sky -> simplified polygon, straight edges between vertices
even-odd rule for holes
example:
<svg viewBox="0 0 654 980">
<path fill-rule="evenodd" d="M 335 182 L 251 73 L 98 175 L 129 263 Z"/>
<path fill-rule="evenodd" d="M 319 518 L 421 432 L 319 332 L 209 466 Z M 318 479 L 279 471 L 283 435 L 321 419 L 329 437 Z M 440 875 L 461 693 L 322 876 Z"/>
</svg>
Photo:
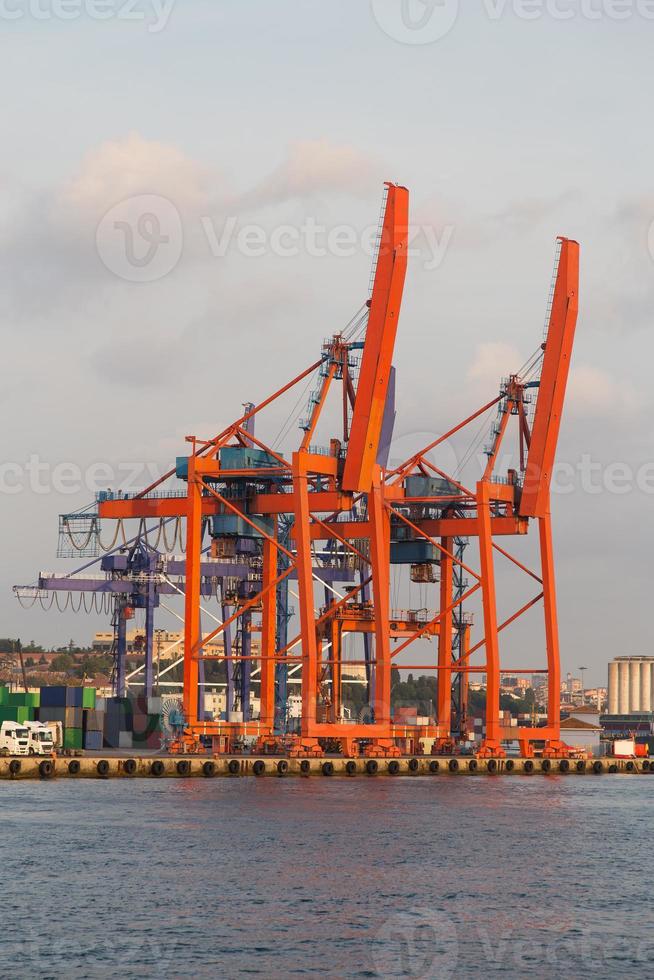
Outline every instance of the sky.
<svg viewBox="0 0 654 980">
<path fill-rule="evenodd" d="M 654 533 L 654 440 L 651 427 L 654 275 L 651 93 L 654 88 L 654 4 L 645 0 L 405 0 L 285 0 L 239 3 L 205 0 L 1 0 L 0 11 L 3 152 L 0 161 L 0 321 L 3 343 L 0 503 L 4 557 L 0 574 L 0 633 L 43 643 L 86 642 L 107 620 L 20 608 L 10 587 L 34 582 L 40 570 L 69 571 L 75 563 L 56 559 L 58 515 L 86 505 L 103 486 L 138 489 L 185 451 L 185 435 L 211 436 L 238 415 L 243 401 L 261 399 L 317 359 L 323 339 L 342 328 L 367 297 L 371 230 L 377 222 L 384 180 L 398 181 L 410 188 L 413 239 L 396 350 L 398 418 L 393 456 L 407 455 L 496 395 L 500 378 L 518 368 L 540 344 L 557 234 L 581 243 L 580 311 L 553 504 L 563 670 L 588 666 L 587 683 L 605 683 L 607 659 L 619 654 L 652 653 L 651 555 Z M 543 665 L 537 612 L 502 640 L 507 664 Z M 502 567 L 500 614 L 511 612 L 529 593 Z M 261 419 L 259 435 L 274 440 L 295 400 Z M 459 465 L 471 439 L 467 436 L 444 447 L 446 464 Z M 514 553 L 533 559 L 532 544 L 516 541 Z M 467 473 L 484 463 L 477 450 Z M 298 438 L 293 425 L 284 446 Z"/>
</svg>

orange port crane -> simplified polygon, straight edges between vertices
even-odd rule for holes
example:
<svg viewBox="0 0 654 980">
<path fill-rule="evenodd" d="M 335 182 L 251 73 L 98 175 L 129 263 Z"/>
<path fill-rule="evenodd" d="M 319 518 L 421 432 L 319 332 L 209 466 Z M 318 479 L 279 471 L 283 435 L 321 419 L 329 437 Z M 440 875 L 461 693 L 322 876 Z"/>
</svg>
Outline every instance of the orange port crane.
<svg viewBox="0 0 654 980">
<path fill-rule="evenodd" d="M 480 753 L 501 756 L 504 741 L 518 739 L 524 752 L 541 739 L 550 755 L 567 752 L 560 740 L 558 693 L 560 676 L 549 493 L 576 321 L 578 280 L 578 244 L 559 239 L 539 382 L 510 375 L 495 398 L 394 470 L 380 466 L 393 359 L 407 260 L 408 190 L 389 183 L 385 192 L 371 293 L 357 322 L 364 339 L 341 332 L 325 343 L 319 360 L 209 441 L 188 437 L 190 453 L 159 481 L 132 498 L 106 499 L 99 504 L 99 517 L 115 519 L 182 516 L 187 520 L 183 705 L 189 737 L 211 736 L 215 750 L 230 750 L 236 737 L 254 736 L 267 745 L 282 745 L 275 727 L 275 673 L 277 664 L 301 670 L 302 713 L 299 733 L 282 743 L 293 752 L 319 754 L 337 742 L 344 753 L 398 754 L 402 745 L 429 739 L 437 750 L 452 748 L 451 682 L 475 672 L 487 674 L 486 730 Z M 260 711 L 258 720 L 199 720 L 199 663 L 216 657 L 203 647 L 245 613 L 254 616 L 261 635 L 260 652 L 254 657 L 260 668 Z M 546 728 L 502 728 L 499 720 L 500 634 L 539 600 L 543 600 L 549 695 Z M 203 639 L 200 627 L 200 568 L 204 522 L 209 518 L 213 540 L 238 532 L 256 537 L 261 557 L 260 588 L 238 604 L 232 615 Z M 320 376 L 299 447 L 289 459 L 246 431 L 248 421 L 316 370 Z M 486 467 L 473 490 L 436 467 L 427 456 L 441 443 L 496 406 L 498 413 Z M 391 668 L 436 670 L 438 678 L 436 718 L 421 726 L 396 725 L 391 710 Z M 343 632 L 363 634 L 372 642 L 365 660 L 346 663 L 369 670 L 370 711 L 365 719 L 347 719 L 343 707 Z M 539 594 L 502 623 L 497 618 L 494 555 L 499 553 L 539 583 Z M 435 614 L 394 614 L 390 605 L 390 564 L 410 565 L 412 581 L 435 584 Z M 292 575 L 298 579 L 299 633 L 287 643 L 278 642 L 278 587 Z M 534 572 L 498 544 L 497 537 L 526 534 L 531 517 L 539 524 L 540 573 Z M 328 395 L 336 382 L 342 384 L 342 433 L 324 450 L 312 446 Z M 319 545 L 356 569 L 360 580 L 338 591 L 322 579 L 313 559 Z M 512 415 L 517 419 L 521 467 L 499 477 L 493 467 Z M 436 663 L 408 664 L 401 656 L 413 642 L 427 638 L 436 643 Z M 476 593 L 481 594 L 484 636 L 473 643 L 471 619 L 463 614 L 463 604 Z M 460 539 L 475 539 L 479 550 L 479 570 L 463 562 L 453 543 Z M 175 474 L 187 482 L 186 498 L 161 493 L 158 486 Z M 453 593 L 454 566 L 473 579 L 472 586 Z M 316 609 L 316 584 L 331 590 L 329 600 Z M 534 418 L 530 423 L 530 388 L 539 385 Z M 290 534 L 281 541 L 280 518 L 291 522 Z M 453 640 L 456 622 L 463 638 L 455 656 Z M 485 651 L 485 663 L 470 663 L 477 651 Z"/>
</svg>

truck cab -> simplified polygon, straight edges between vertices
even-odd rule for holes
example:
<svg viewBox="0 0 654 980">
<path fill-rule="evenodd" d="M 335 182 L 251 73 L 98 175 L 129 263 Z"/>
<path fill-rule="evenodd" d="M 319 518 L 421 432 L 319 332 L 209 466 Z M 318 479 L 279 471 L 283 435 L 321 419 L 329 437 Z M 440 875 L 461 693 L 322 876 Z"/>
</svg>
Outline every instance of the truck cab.
<svg viewBox="0 0 654 980">
<path fill-rule="evenodd" d="M 20 723 L 12 721 L 3 721 L 0 727 L 0 754 L 5 755 L 28 755 L 30 736 L 29 730 L 24 723 Z"/>
<path fill-rule="evenodd" d="M 40 722 L 31 721 L 24 724 L 28 732 L 28 753 L 31 755 L 51 755 L 54 749 L 54 740 L 52 728 Z"/>
</svg>

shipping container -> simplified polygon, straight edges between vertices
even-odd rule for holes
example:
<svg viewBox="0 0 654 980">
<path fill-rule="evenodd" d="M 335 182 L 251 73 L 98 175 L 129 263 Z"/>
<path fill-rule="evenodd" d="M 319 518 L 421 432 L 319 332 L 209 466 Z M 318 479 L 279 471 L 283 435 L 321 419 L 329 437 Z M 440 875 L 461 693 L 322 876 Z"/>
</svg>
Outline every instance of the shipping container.
<svg viewBox="0 0 654 980">
<path fill-rule="evenodd" d="M 83 749 L 83 734 L 81 728 L 64 728 L 64 736 L 63 740 L 64 748 L 69 749 Z"/>
<path fill-rule="evenodd" d="M 41 705 L 36 711 L 38 720 L 42 722 L 58 722 L 64 725 L 66 714 L 66 707 L 61 707 L 45 706 Z"/>
<path fill-rule="evenodd" d="M 82 693 L 82 708 L 92 709 L 96 709 L 96 688 L 85 687 L 81 689 Z"/>
<path fill-rule="evenodd" d="M 81 707 L 81 688 L 77 688 L 61 686 L 49 686 L 41 688 L 40 697 L 40 705 L 44 707 L 57 707 L 61 708 L 69 706 L 77 706 Z"/>
<path fill-rule="evenodd" d="M 64 726 L 68 728 L 82 729 L 83 716 L 82 707 L 66 707 L 64 710 L 65 713 L 64 718 Z"/>
<path fill-rule="evenodd" d="M 160 722 L 161 722 L 160 715 L 157 714 L 153 715 L 144 715 L 134 716 L 133 721 L 133 733 L 134 743 L 144 743 L 150 736 L 159 732 L 161 727 Z"/>
<path fill-rule="evenodd" d="M 103 734 L 101 731 L 87 730 L 83 736 L 83 747 L 87 750 L 101 750 L 103 747 Z"/>
<path fill-rule="evenodd" d="M 619 758 L 632 758 L 635 754 L 635 743 L 633 739 L 624 739 L 618 740 L 616 739 L 613 744 L 612 749 L 613 756 Z"/>
<path fill-rule="evenodd" d="M 28 707 L 34 708 L 39 706 L 40 696 L 39 692 L 12 692 L 8 694 L 7 699 L 4 703 L 8 705 Z"/>
<path fill-rule="evenodd" d="M 102 731 L 104 727 L 104 713 L 95 709 L 83 709 L 82 712 L 83 719 L 82 724 L 82 728 L 85 730 Z"/>
<path fill-rule="evenodd" d="M 31 720 L 35 720 L 35 709 L 28 707 L 13 705 L 0 705 L 0 723 L 4 721 L 10 721 L 22 723 Z"/>
</svg>

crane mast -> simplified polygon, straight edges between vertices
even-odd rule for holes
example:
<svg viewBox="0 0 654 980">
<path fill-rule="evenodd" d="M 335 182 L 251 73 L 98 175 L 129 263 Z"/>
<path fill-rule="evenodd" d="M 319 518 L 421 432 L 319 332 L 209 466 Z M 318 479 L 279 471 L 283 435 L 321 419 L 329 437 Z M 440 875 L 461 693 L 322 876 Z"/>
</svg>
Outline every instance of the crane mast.
<svg viewBox="0 0 654 980">
<path fill-rule="evenodd" d="M 408 189 L 388 183 L 387 194 L 379 244 L 365 341 L 342 478 L 342 490 L 366 493 L 371 487 L 373 470 L 379 451 L 385 409 L 391 376 L 393 354 L 398 325 L 407 264 L 408 217 L 409 196 Z"/>
<path fill-rule="evenodd" d="M 577 242 L 560 237 L 552 292 L 549 303 L 543 361 L 521 497 L 518 510 L 522 516 L 534 518 L 543 517 L 549 508 L 549 492 L 559 433 L 578 313 L 579 263 L 579 246 Z"/>
</svg>

